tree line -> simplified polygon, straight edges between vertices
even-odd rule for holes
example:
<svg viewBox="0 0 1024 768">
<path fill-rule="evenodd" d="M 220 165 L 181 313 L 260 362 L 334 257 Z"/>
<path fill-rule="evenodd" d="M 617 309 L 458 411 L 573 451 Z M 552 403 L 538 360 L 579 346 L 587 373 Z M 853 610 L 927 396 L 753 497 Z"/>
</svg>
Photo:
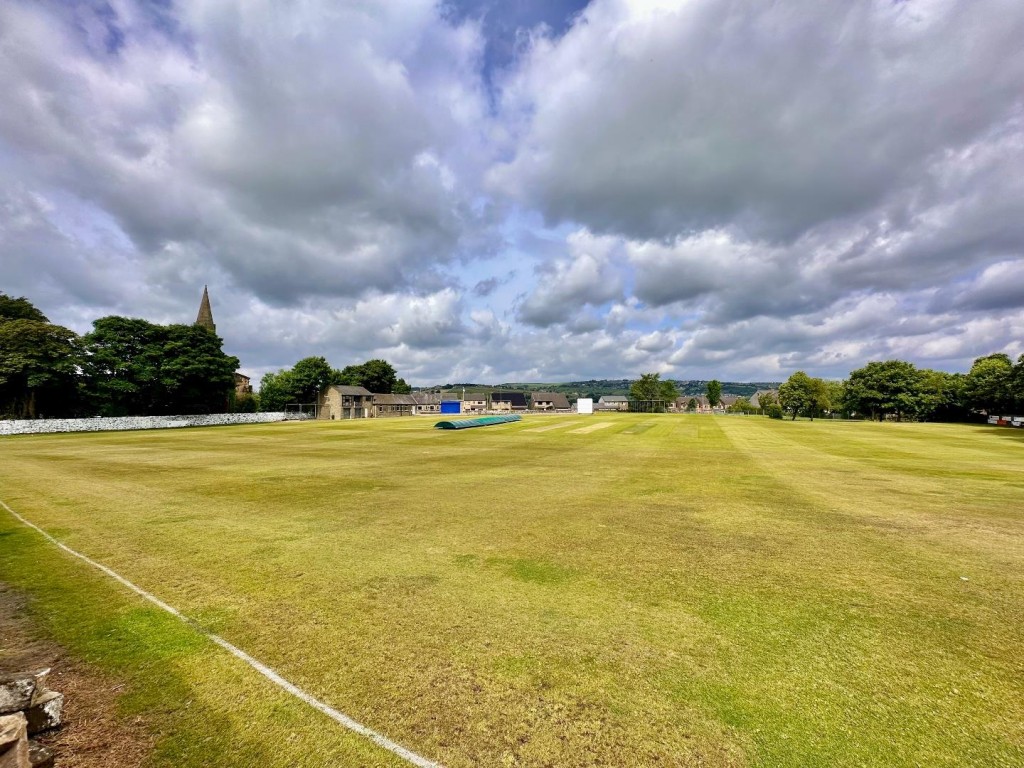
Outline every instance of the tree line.
<svg viewBox="0 0 1024 768">
<path fill-rule="evenodd" d="M 157 325 L 144 320 L 114 316 L 95 320 L 92 331 L 82 336 L 67 328 L 54 324 L 25 297 L 14 298 L 0 292 L 0 417 L 17 418 L 186 414 L 222 412 L 230 407 L 234 388 L 234 373 L 240 361 L 223 353 L 221 340 L 211 330 L 195 325 Z"/>
<path fill-rule="evenodd" d="M 921 368 L 902 360 L 876 361 L 852 372 L 846 381 L 830 381 L 808 376 L 804 371 L 796 371 L 779 389 L 779 407 L 794 420 L 798 415 L 811 418 L 833 413 L 855 418 L 933 421 L 963 421 L 972 419 L 976 414 L 999 414 L 1024 413 L 1024 354 L 1015 363 L 1003 352 L 977 358 L 968 373 L 951 373 Z"/>
<path fill-rule="evenodd" d="M 342 385 L 361 386 L 375 394 L 406 394 L 412 391 L 411 386 L 398 376 L 395 368 L 383 359 L 372 359 L 358 365 L 350 365 L 340 369 L 333 368 L 324 357 L 308 357 L 298 361 L 292 368 L 268 373 L 262 377 L 258 399 L 258 408 L 262 411 L 280 411 L 293 404 L 311 404 L 317 401 L 322 390 L 328 385 Z"/>
</svg>

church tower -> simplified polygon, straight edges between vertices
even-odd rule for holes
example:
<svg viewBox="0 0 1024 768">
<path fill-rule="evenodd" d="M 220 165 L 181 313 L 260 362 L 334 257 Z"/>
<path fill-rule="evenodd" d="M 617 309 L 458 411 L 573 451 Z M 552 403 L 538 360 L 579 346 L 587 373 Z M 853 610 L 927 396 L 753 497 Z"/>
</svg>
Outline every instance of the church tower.
<svg viewBox="0 0 1024 768">
<path fill-rule="evenodd" d="M 211 307 L 208 294 L 207 286 L 204 286 L 204 289 L 198 314 L 195 325 L 203 326 L 216 333 L 216 328 L 213 320 Z"/>
</svg>

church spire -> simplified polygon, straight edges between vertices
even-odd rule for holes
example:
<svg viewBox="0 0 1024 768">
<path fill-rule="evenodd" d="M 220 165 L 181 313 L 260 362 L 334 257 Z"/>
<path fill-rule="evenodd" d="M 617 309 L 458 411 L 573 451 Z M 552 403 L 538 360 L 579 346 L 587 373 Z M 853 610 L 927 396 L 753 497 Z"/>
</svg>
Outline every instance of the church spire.
<svg viewBox="0 0 1024 768">
<path fill-rule="evenodd" d="M 205 327 L 216 333 L 216 328 L 213 320 L 211 307 L 208 294 L 207 286 L 204 286 L 203 294 L 197 318 L 195 324 Z"/>
</svg>

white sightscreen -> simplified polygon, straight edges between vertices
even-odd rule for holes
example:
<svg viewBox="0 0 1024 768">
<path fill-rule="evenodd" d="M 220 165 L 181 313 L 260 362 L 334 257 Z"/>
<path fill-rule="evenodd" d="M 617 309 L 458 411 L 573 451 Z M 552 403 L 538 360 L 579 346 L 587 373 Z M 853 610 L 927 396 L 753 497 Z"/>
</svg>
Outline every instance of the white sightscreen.
<svg viewBox="0 0 1024 768">
<path fill-rule="evenodd" d="M 593 398 L 580 398 L 577 402 L 577 412 L 580 414 L 593 414 Z"/>
</svg>

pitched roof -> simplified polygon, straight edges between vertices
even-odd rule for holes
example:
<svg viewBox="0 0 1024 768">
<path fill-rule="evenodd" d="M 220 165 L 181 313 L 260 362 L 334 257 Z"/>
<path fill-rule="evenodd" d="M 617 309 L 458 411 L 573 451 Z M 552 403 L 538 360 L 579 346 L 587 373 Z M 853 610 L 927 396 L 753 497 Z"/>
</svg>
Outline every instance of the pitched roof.
<svg viewBox="0 0 1024 768">
<path fill-rule="evenodd" d="M 528 407 L 525 392 L 492 392 L 491 397 L 491 402 L 508 402 L 513 407 L 519 407 L 524 408 Z"/>
<path fill-rule="evenodd" d="M 215 332 L 216 330 L 212 315 L 212 311 L 209 299 L 207 286 L 204 286 L 203 294 L 195 325 L 203 326 Z"/>
<path fill-rule="evenodd" d="M 367 397 L 371 396 L 370 391 L 360 386 L 340 385 L 330 385 L 329 388 L 334 390 L 343 395 L 354 396 L 360 396 Z"/>
<path fill-rule="evenodd" d="M 437 404 L 441 401 L 441 397 L 439 393 L 431 392 L 418 392 L 416 393 L 412 393 L 411 397 L 420 405 Z"/>
<path fill-rule="evenodd" d="M 410 406 L 418 404 L 415 398 L 409 394 L 373 394 L 373 403 L 376 405 L 406 405 Z"/>
<path fill-rule="evenodd" d="M 541 402 L 551 402 L 554 409 L 569 409 L 570 405 L 566 396 L 562 393 L 542 392 L 534 392 L 531 399 L 534 404 Z"/>
<path fill-rule="evenodd" d="M 599 402 L 607 404 L 608 403 L 625 403 L 629 401 L 628 397 L 624 396 L 616 395 L 605 395 L 600 398 Z"/>
<path fill-rule="evenodd" d="M 481 392 L 468 392 L 463 395 L 462 400 L 465 401 L 486 401 L 487 399 L 486 395 Z"/>
</svg>

